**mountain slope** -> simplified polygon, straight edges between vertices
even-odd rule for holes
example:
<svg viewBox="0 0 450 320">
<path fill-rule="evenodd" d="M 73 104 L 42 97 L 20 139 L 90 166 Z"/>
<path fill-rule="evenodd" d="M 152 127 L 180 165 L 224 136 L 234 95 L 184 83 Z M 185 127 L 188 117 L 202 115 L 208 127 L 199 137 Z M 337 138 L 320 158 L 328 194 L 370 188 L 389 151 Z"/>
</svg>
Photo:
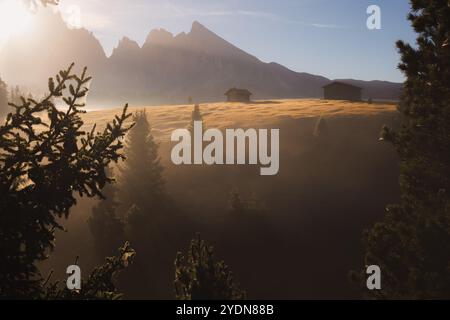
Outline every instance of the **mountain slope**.
<svg viewBox="0 0 450 320">
<path fill-rule="evenodd" d="M 16 84 L 25 86 L 33 90 L 40 90 L 44 89 L 49 76 L 53 75 L 63 68 L 67 68 L 71 62 L 76 62 L 78 69 L 89 65 L 89 72 L 94 76 L 103 72 L 107 59 L 104 51 L 99 41 L 88 31 L 84 29 L 69 29 L 59 14 L 55 14 L 50 10 L 40 10 L 33 21 L 33 28 L 32 33 L 19 37 L 11 38 L 0 53 L 0 73 L 7 79 L 10 84 Z"/>
<path fill-rule="evenodd" d="M 402 86 L 401 84 L 384 81 L 365 81 L 349 79 L 339 79 L 339 81 L 357 86 L 363 88 L 363 99 L 375 98 L 379 100 L 398 100 L 400 96 L 401 92 Z"/>
<path fill-rule="evenodd" d="M 134 104 L 182 103 L 192 96 L 196 102 L 219 101 L 224 100 L 224 92 L 231 87 L 241 87 L 249 89 L 253 94 L 253 99 L 266 99 L 322 97 L 322 87 L 331 81 L 327 78 L 310 74 L 294 72 L 276 63 L 266 63 L 236 47 L 197 22 L 193 23 L 191 32 L 174 35 L 162 29 L 151 31 L 142 47 L 132 40 L 127 38 L 122 39 L 109 58 L 105 54 L 99 42 L 89 31 L 82 29 L 74 30 L 67 27 L 59 15 L 44 10 L 37 18 L 38 23 L 34 29 L 35 36 L 24 39 L 12 39 L 0 53 L 0 73 L 9 83 L 22 85 L 35 89 L 45 90 L 43 80 L 50 76 L 73 61 L 80 67 L 87 65 L 94 79 L 89 100 L 91 104 L 114 105 L 128 101 Z M 400 85 L 382 82 L 363 82 L 357 81 L 356 84 L 364 88 L 373 99 L 396 99 Z"/>
<path fill-rule="evenodd" d="M 261 99 L 274 98 L 314 97 L 321 95 L 321 87 L 330 80 L 323 77 L 297 73 L 275 63 L 264 63 L 255 57 L 243 51 L 214 34 L 199 23 L 194 21 L 191 31 L 174 36 L 165 30 L 153 30 L 140 50 L 135 47 L 127 47 L 127 42 L 122 40 L 114 51 L 108 62 L 108 70 L 112 70 L 112 76 L 108 79 L 102 79 L 102 83 L 107 83 L 107 87 L 120 88 L 110 98 L 114 100 L 124 96 L 134 98 L 137 103 L 173 103 L 186 101 L 188 96 L 192 96 L 196 101 L 219 101 L 224 99 L 224 92 L 231 87 L 245 87 L 252 91 L 255 97 Z"/>
</svg>

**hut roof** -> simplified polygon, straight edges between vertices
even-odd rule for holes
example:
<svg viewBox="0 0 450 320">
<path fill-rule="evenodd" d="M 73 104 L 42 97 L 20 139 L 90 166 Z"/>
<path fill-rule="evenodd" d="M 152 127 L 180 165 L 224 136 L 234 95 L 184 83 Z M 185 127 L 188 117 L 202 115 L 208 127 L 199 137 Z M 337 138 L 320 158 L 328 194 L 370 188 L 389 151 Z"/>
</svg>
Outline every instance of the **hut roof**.
<svg viewBox="0 0 450 320">
<path fill-rule="evenodd" d="M 362 88 L 354 85 L 338 81 L 334 81 L 322 87 L 325 88 L 335 85 L 340 85 L 349 87 L 357 89 L 362 90 Z"/>
<path fill-rule="evenodd" d="M 232 88 L 228 90 L 225 94 L 226 95 L 230 95 L 228 94 L 235 93 L 245 95 L 252 95 L 252 94 L 249 90 L 245 89 Z"/>
</svg>

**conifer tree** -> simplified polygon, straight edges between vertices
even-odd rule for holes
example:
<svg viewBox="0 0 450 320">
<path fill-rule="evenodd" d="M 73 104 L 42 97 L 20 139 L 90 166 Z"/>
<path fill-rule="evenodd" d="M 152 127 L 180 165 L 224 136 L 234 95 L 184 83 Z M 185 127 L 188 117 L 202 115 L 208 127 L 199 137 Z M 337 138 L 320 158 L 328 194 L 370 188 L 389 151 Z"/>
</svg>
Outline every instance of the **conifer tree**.
<svg viewBox="0 0 450 320">
<path fill-rule="evenodd" d="M 143 271 L 139 274 L 125 274 L 124 282 L 139 283 L 131 289 L 133 294 L 142 297 L 159 299 L 169 297 L 169 290 L 172 277 L 170 270 L 170 265 L 173 260 L 173 254 L 182 243 L 181 239 L 185 239 L 186 220 L 179 213 L 167 191 L 163 177 L 163 167 L 160 162 L 158 151 L 159 147 L 152 136 L 151 127 L 145 111 L 138 111 L 133 117 L 135 125 L 126 138 L 125 154 L 127 159 L 120 168 L 119 198 L 120 206 L 125 213 L 126 235 L 141 256 L 135 262 L 135 268 Z"/>
<path fill-rule="evenodd" d="M 22 94 L 21 94 L 19 86 L 15 86 L 11 88 L 11 92 L 10 93 L 11 97 L 10 98 L 10 102 L 14 104 L 20 104 L 21 100 L 21 98 Z"/>
<path fill-rule="evenodd" d="M 13 103 L 17 102 L 16 98 L 15 97 L 15 93 L 14 88 L 11 88 L 10 95 L 8 103 Z"/>
<path fill-rule="evenodd" d="M 7 114 L 8 112 L 9 107 L 8 104 L 8 92 L 7 85 L 0 77 L 0 116 L 3 116 Z"/>
<path fill-rule="evenodd" d="M 236 215 L 241 215 L 245 212 L 247 208 L 245 203 L 241 198 L 241 196 L 238 189 L 234 189 L 230 192 L 229 207 L 230 213 Z"/>
<path fill-rule="evenodd" d="M 153 210 L 143 210 L 138 206 L 133 204 L 127 211 L 125 217 L 125 228 L 127 237 L 132 240 L 138 250 L 142 252 L 162 255 L 165 252 L 158 252 L 160 248 L 155 248 L 156 244 L 161 240 L 160 233 L 163 228 L 168 226 L 161 222 L 160 211 L 156 212 Z"/>
<path fill-rule="evenodd" d="M 167 198 L 165 187 L 165 182 L 162 175 L 164 169 L 160 162 L 160 158 L 158 153 L 159 145 L 154 139 L 151 131 L 151 127 L 145 111 L 138 111 L 133 116 L 133 121 L 135 125 L 130 131 L 126 138 L 126 144 L 124 150 L 127 159 L 120 168 L 120 202 L 127 209 L 134 205 L 144 211 L 155 211 Z"/>
<path fill-rule="evenodd" d="M 78 101 L 84 98 L 88 91 L 86 85 L 91 79 L 84 70 L 81 76 L 73 74 L 73 63 L 67 70 L 63 70 L 54 78 L 50 78 L 48 84 L 49 94 L 41 101 L 21 98 L 21 104 L 11 104 L 15 111 L 8 115 L 4 124 L 0 126 L 0 297 L 9 298 L 38 298 L 43 292 L 43 281 L 36 266 L 37 262 L 45 260 L 55 244 L 55 231 L 62 228 L 57 218 L 69 217 L 70 209 L 77 203 L 73 193 L 88 197 L 102 196 L 101 189 L 112 180 L 106 176 L 105 170 L 111 162 L 116 162 L 123 158 L 120 152 L 122 148 L 121 139 L 129 129 L 124 123 L 131 117 L 126 106 L 121 115 L 116 117 L 102 132 L 96 132 L 94 128 L 86 133 L 80 129 L 84 123 L 80 116 L 83 112 L 83 104 Z M 67 107 L 63 112 L 51 102 L 54 97 L 62 98 Z M 49 120 L 45 122 L 41 117 L 43 112 Z"/>
<path fill-rule="evenodd" d="M 227 241 L 226 245 L 235 248 L 234 255 L 241 255 L 247 257 L 253 257 L 253 263 L 260 259 L 265 260 L 265 254 L 276 242 L 276 234 L 273 226 L 270 220 L 270 213 L 263 203 L 253 194 L 248 198 L 243 198 L 237 189 L 233 189 L 230 195 L 228 213 L 221 228 L 226 235 Z M 264 242 L 264 246 L 259 245 Z"/>
<path fill-rule="evenodd" d="M 373 293 L 376 297 L 387 298 L 450 298 L 450 55 L 450 3 L 446 0 L 425 1 L 419 0 L 411 0 L 412 10 L 408 17 L 417 35 L 417 48 L 400 41 L 397 44 L 402 60 L 399 66 L 406 77 L 399 109 L 401 116 L 401 128 L 397 131 L 387 128 L 383 128 L 382 139 L 391 142 L 399 155 L 400 163 L 400 175 L 401 203 L 387 207 L 384 219 L 365 234 L 365 265 L 379 265 L 382 273 L 382 289 Z"/>
<path fill-rule="evenodd" d="M 101 201 L 92 208 L 92 213 L 88 220 L 89 227 L 94 239 L 94 244 L 97 256 L 102 259 L 107 256 L 111 256 L 125 240 L 125 226 L 123 221 L 118 214 L 118 203 L 116 199 L 117 188 L 115 182 L 108 184 L 101 190 L 104 197 Z M 107 173 L 108 177 L 112 177 L 112 169 L 108 168 Z"/>
<path fill-rule="evenodd" d="M 194 109 L 191 114 L 191 121 L 189 125 L 189 130 L 193 135 L 194 126 L 194 122 L 197 121 L 203 121 L 203 118 L 200 109 L 200 107 L 197 103 L 194 107 Z"/>
<path fill-rule="evenodd" d="M 117 289 L 115 283 L 116 278 L 119 273 L 133 263 L 136 253 L 130 246 L 130 245 L 127 241 L 123 246 L 119 248 L 119 254 L 115 256 L 107 257 L 105 263 L 93 270 L 87 279 L 82 280 L 81 289 L 79 290 L 68 290 L 64 282 L 62 283 L 58 281 L 50 284 L 44 283 L 42 292 L 38 298 L 40 299 L 53 300 L 117 300 L 122 298 L 124 296 Z"/>
<path fill-rule="evenodd" d="M 20 104 L 22 101 L 22 97 L 29 99 L 35 100 L 31 93 L 26 94 L 20 87 L 20 86 L 17 85 L 11 88 L 10 97 L 10 101 L 8 102 L 15 104 Z"/>
<path fill-rule="evenodd" d="M 177 300 L 238 300 L 246 298 L 246 294 L 235 281 L 232 273 L 228 268 L 223 261 L 216 261 L 214 254 L 213 248 L 209 246 L 198 235 L 197 239 L 192 240 L 187 255 L 183 255 L 182 253 L 178 253 L 175 261 L 175 279 L 174 283 Z"/>
<path fill-rule="evenodd" d="M 266 209 L 262 203 L 261 203 L 254 192 L 249 199 L 243 199 L 238 189 L 236 188 L 230 192 L 229 207 L 229 213 L 236 218 L 251 217 L 255 218 L 256 217 L 263 218 L 266 214 Z"/>
</svg>

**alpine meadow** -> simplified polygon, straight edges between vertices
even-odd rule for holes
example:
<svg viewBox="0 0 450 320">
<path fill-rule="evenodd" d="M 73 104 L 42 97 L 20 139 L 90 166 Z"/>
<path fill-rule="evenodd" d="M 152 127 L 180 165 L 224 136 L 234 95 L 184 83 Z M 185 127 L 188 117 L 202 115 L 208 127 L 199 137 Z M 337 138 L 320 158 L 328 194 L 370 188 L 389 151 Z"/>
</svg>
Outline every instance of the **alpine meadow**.
<svg viewBox="0 0 450 320">
<path fill-rule="evenodd" d="M 170 300 L 174 305 L 154 304 L 162 313 L 179 318 L 250 315 L 278 319 L 284 307 L 282 300 L 450 300 L 450 2 L 446 0 L 308 1 L 270 1 L 110 0 L 0 0 L 0 300 Z"/>
</svg>

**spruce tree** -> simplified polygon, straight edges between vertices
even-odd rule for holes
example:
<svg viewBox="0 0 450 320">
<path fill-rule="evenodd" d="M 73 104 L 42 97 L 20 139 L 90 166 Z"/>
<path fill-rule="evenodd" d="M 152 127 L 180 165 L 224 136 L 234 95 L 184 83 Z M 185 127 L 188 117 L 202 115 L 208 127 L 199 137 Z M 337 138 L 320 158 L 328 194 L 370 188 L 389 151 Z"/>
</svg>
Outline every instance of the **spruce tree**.
<svg viewBox="0 0 450 320">
<path fill-rule="evenodd" d="M 79 290 L 69 290 L 65 284 L 58 281 L 51 283 L 46 282 L 43 286 L 42 293 L 36 298 L 48 300 L 117 300 L 122 298 L 123 294 L 118 291 L 115 284 L 116 279 L 119 273 L 133 263 L 136 253 L 130 246 L 130 245 L 127 241 L 123 246 L 119 248 L 119 254 L 111 257 L 107 257 L 105 263 L 93 270 L 87 279 L 82 280 L 81 289 Z"/>
<path fill-rule="evenodd" d="M 265 262 L 267 256 L 266 253 L 274 248 L 278 242 L 277 234 L 270 218 L 270 212 L 254 193 L 248 198 L 244 198 L 236 188 L 230 193 L 229 208 L 221 228 L 224 235 L 225 242 L 221 247 L 226 247 L 234 248 L 233 252 L 233 256 L 247 261 L 246 265 L 242 265 L 240 271 L 251 270 L 254 265 Z"/>
<path fill-rule="evenodd" d="M 94 240 L 96 255 L 102 259 L 107 256 L 111 256 L 116 251 L 118 247 L 124 243 L 125 239 L 125 225 L 118 213 L 118 203 L 116 199 L 117 188 L 115 182 L 108 184 L 102 189 L 103 199 L 92 208 L 92 213 L 88 220 L 89 227 Z M 112 177 L 112 169 L 108 168 L 107 173 L 108 177 Z"/>
<path fill-rule="evenodd" d="M 245 203 L 242 199 L 238 189 L 234 188 L 230 193 L 229 206 L 229 210 L 231 214 L 239 216 L 245 213 L 247 207 Z"/>
<path fill-rule="evenodd" d="M 232 273 L 228 268 L 223 261 L 216 261 L 213 248 L 209 246 L 198 235 L 197 239 L 192 240 L 187 255 L 183 255 L 182 253 L 178 253 L 175 261 L 175 279 L 174 283 L 176 299 L 181 300 L 238 300 L 246 298 L 246 294 L 235 281 Z"/>
<path fill-rule="evenodd" d="M 191 114 L 191 121 L 188 128 L 192 136 L 194 129 L 194 122 L 197 121 L 203 121 L 203 118 L 200 109 L 200 107 L 197 103 L 194 107 L 194 109 Z"/>
<path fill-rule="evenodd" d="M 10 102 L 14 104 L 19 104 L 20 102 L 20 96 L 21 98 L 20 90 L 18 86 L 15 86 L 11 88 L 11 92 L 10 93 L 11 97 L 10 98 Z"/>
<path fill-rule="evenodd" d="M 388 206 L 384 218 L 365 234 L 365 265 L 379 265 L 382 273 L 382 290 L 373 292 L 376 297 L 387 298 L 450 298 L 450 55 L 450 6 L 447 0 L 424 1 L 420 0 L 411 0 L 412 10 L 408 17 L 417 35 L 417 46 L 412 46 L 401 41 L 397 43 L 401 58 L 400 69 L 406 77 L 399 109 L 401 116 L 401 128 L 397 131 L 387 128 L 383 128 L 382 139 L 391 142 L 397 151 L 400 161 L 400 177 L 401 199 L 400 204 Z"/>
<path fill-rule="evenodd" d="M 122 211 L 126 213 L 125 217 L 126 227 L 126 235 L 140 255 L 136 262 L 135 268 L 143 271 L 138 274 L 128 274 L 123 282 L 139 283 L 131 289 L 132 294 L 147 298 L 168 298 L 167 294 L 163 295 L 170 287 L 170 264 L 177 247 L 177 238 L 180 233 L 180 228 L 178 224 L 182 224 L 181 220 L 174 215 L 171 200 L 166 190 L 163 171 L 158 152 L 159 146 L 155 141 L 151 132 L 151 127 L 145 111 L 140 111 L 134 114 L 133 119 L 136 124 L 126 137 L 125 155 L 127 159 L 120 168 L 119 200 Z"/>
<path fill-rule="evenodd" d="M 55 231 L 62 228 L 57 218 L 69 216 L 71 207 L 76 204 L 75 193 L 82 197 L 102 197 L 101 189 L 112 180 L 107 176 L 105 170 L 112 163 L 122 159 L 121 150 L 123 146 L 121 140 L 129 129 L 124 123 L 131 117 L 126 106 L 121 115 L 116 117 L 102 132 L 95 132 L 95 126 L 87 133 L 80 129 L 84 124 L 81 116 L 84 104 L 78 101 L 84 98 L 88 91 L 87 84 L 91 79 L 84 70 L 81 76 L 73 74 L 73 63 L 68 69 L 62 71 L 48 82 L 49 94 L 40 101 L 22 98 L 20 104 L 12 104 L 14 111 L 8 115 L 4 124 L 0 126 L 0 298 L 39 298 L 43 291 L 43 280 L 35 264 L 46 259 L 55 245 Z M 64 111 L 56 108 L 52 101 L 54 97 L 63 99 L 67 107 Z M 48 121 L 41 118 L 43 112 Z"/>
<path fill-rule="evenodd" d="M 160 162 L 160 158 L 158 153 L 159 145 L 154 139 L 151 131 L 151 127 L 145 111 L 138 111 L 133 116 L 133 121 L 135 125 L 130 131 L 126 138 L 126 144 L 124 150 L 127 159 L 120 168 L 120 203 L 127 209 L 135 205 L 144 211 L 153 211 L 165 201 L 167 197 L 165 186 L 165 182 L 162 175 L 164 169 Z"/>
<path fill-rule="evenodd" d="M 15 97 L 15 93 L 14 88 L 11 88 L 9 100 L 9 103 L 13 103 L 17 102 L 16 98 Z"/>
<path fill-rule="evenodd" d="M 7 85 L 0 77 L 0 116 L 3 116 L 7 114 L 8 112 L 9 107 L 8 104 L 8 92 Z"/>
<path fill-rule="evenodd" d="M 244 219 L 245 218 L 260 220 L 259 222 L 267 216 L 267 210 L 264 205 L 258 198 L 256 194 L 252 193 L 250 198 L 246 199 L 243 199 L 238 189 L 236 188 L 230 192 L 229 205 L 229 213 L 232 218 Z"/>
</svg>

